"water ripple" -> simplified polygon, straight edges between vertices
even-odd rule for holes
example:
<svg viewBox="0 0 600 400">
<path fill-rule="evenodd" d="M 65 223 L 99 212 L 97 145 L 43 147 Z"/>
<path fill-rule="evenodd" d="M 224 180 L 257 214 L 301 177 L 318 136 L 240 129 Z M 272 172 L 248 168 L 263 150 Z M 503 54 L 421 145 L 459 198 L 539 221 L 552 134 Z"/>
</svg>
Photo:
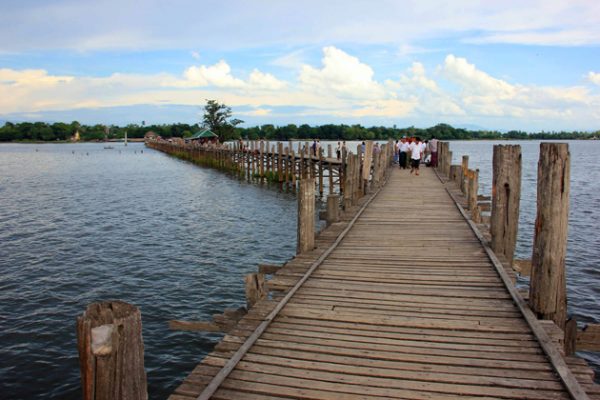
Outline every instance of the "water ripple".
<svg viewBox="0 0 600 400">
<path fill-rule="evenodd" d="M 283 262 L 294 254 L 296 199 L 291 195 L 239 182 L 219 172 L 199 168 L 150 150 L 140 154 L 141 145 L 133 144 L 119 152 L 104 150 L 102 144 L 48 145 L 0 145 L 0 200 L 4 206 L 0 208 L 0 340 L 0 390 L 3 398 L 45 398 L 80 399 L 78 359 L 76 349 L 75 320 L 90 302 L 119 299 L 139 306 L 142 312 L 145 359 L 151 398 L 165 398 L 203 356 L 210 351 L 222 335 L 168 331 L 168 319 L 206 319 L 228 307 L 238 307 L 244 304 L 243 276 L 262 262 Z"/>
</svg>

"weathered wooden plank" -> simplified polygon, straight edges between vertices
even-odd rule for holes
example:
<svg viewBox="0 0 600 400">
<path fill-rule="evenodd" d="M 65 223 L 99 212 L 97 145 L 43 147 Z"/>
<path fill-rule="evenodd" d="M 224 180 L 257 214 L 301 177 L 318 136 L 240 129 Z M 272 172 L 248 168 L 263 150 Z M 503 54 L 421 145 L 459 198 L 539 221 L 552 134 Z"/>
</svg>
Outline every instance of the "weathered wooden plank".
<svg viewBox="0 0 600 400">
<path fill-rule="evenodd" d="M 275 302 L 260 300 L 205 360 L 206 366 L 222 368 L 203 398 L 251 399 L 294 398 L 326 399 L 405 398 L 409 399 L 504 398 L 563 399 L 568 397 L 563 385 L 553 373 L 553 369 L 504 285 L 480 240 L 457 209 L 453 201 L 428 168 L 418 178 L 397 171 L 390 178 L 393 184 L 385 186 L 348 229 L 346 213 L 339 225 L 316 240 L 317 249 L 302 254 L 277 271 L 269 286 L 288 291 L 284 298 L 287 305 L 275 308 Z M 184 382 L 190 391 L 206 384 L 209 375 L 196 374 Z M 352 196 L 358 189 L 359 170 L 352 170 L 356 181 L 348 180 L 350 200 L 365 205 Z M 590 376 L 583 365 L 573 364 L 574 375 L 590 383 Z M 418 191 L 407 192 L 399 182 L 417 183 Z"/>
</svg>

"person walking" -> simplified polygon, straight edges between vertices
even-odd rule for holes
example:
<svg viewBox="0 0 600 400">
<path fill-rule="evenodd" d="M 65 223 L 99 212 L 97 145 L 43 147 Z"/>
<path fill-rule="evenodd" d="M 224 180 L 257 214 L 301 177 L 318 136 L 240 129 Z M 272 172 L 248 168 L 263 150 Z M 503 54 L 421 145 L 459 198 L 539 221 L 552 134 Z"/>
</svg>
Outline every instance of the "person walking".
<svg viewBox="0 0 600 400">
<path fill-rule="evenodd" d="M 407 169 L 408 155 L 409 151 L 410 151 L 409 147 L 410 145 L 407 140 L 404 136 L 401 140 L 399 150 L 399 168 L 403 169 Z"/>
<path fill-rule="evenodd" d="M 434 137 L 436 136 L 432 136 L 432 137 L 429 141 L 429 148 L 431 156 L 431 166 L 433 167 L 437 167 L 438 163 L 438 140 Z"/>
<path fill-rule="evenodd" d="M 409 147 L 411 155 L 411 169 L 410 173 L 416 172 L 415 175 L 418 176 L 419 174 L 419 167 L 423 150 L 422 144 L 419 138 L 414 138 Z"/>
</svg>

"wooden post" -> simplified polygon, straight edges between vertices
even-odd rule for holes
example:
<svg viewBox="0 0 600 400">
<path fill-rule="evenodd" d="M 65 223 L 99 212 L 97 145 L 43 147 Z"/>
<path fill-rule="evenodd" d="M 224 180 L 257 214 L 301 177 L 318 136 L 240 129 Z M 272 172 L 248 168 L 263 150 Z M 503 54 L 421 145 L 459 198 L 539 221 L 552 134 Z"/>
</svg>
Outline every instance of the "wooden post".
<svg viewBox="0 0 600 400">
<path fill-rule="evenodd" d="M 265 280 L 265 274 L 261 273 L 253 273 L 245 275 L 245 289 L 247 304 L 248 309 L 252 308 L 257 302 L 267 297 L 268 293 L 266 289 Z"/>
<path fill-rule="evenodd" d="M 246 147 L 245 158 L 246 156 L 246 170 L 248 178 L 248 180 L 250 180 L 251 172 L 251 152 L 250 143 L 248 143 Z"/>
<path fill-rule="evenodd" d="M 475 170 L 468 170 L 468 207 L 471 212 L 471 218 L 475 223 L 479 223 L 481 220 L 479 210 L 477 203 L 478 195 L 478 181 L 479 169 Z"/>
<path fill-rule="evenodd" d="M 295 153 L 292 148 L 292 150 L 290 156 L 290 169 L 292 182 L 292 186 L 295 191 L 296 187 L 296 158 Z"/>
<path fill-rule="evenodd" d="M 257 167 L 257 145 L 256 141 L 253 141 L 252 144 L 252 166 L 251 175 L 253 179 L 256 175 Z"/>
<path fill-rule="evenodd" d="M 319 158 L 318 165 L 318 176 L 319 182 L 318 180 L 319 190 L 319 194 L 321 198 L 322 198 L 324 190 L 324 182 L 323 180 L 324 168 L 322 152 L 322 148 L 317 151 L 319 152 L 318 157 Z"/>
<path fill-rule="evenodd" d="M 327 165 L 328 169 L 328 177 L 329 193 L 330 195 L 334 194 L 334 189 L 333 170 L 334 170 L 333 166 L 330 161 Z"/>
<path fill-rule="evenodd" d="M 315 246 L 315 185 L 314 178 L 310 178 L 306 177 L 301 180 L 300 185 L 300 190 L 298 196 L 298 212 L 297 235 L 297 253 L 300 254 L 313 250 Z"/>
<path fill-rule="evenodd" d="M 459 165 L 451 165 L 450 168 L 449 176 L 450 180 L 455 181 L 460 187 L 460 183 L 461 171 L 460 172 L 461 166 Z"/>
<path fill-rule="evenodd" d="M 491 221 L 490 219 L 491 248 L 498 255 L 504 255 L 510 266 L 514 257 L 518 228 L 521 182 L 521 149 L 519 145 L 495 145 L 493 155 L 492 202 Z"/>
<path fill-rule="evenodd" d="M 258 160 L 259 164 L 258 166 L 259 170 L 259 174 L 261 181 L 261 183 L 264 176 L 264 171 L 265 173 L 264 166 L 265 168 L 264 159 L 264 147 L 265 143 L 261 140 L 259 143 L 259 158 Z"/>
<path fill-rule="evenodd" d="M 578 332 L 576 320 L 575 318 L 570 318 L 565 322 L 564 335 L 564 350 L 565 356 L 570 356 L 574 355 L 577 350 L 576 348 L 577 338 L 577 332 Z"/>
<path fill-rule="evenodd" d="M 360 153 L 355 156 L 353 176 L 352 174 L 353 180 L 352 186 L 354 190 L 353 205 L 358 204 L 358 200 L 364 195 L 364 192 L 362 184 L 361 166 L 361 155 Z"/>
<path fill-rule="evenodd" d="M 567 301 L 566 296 L 565 261 L 567 242 L 569 200 L 570 184 L 570 156 L 567 143 L 540 143 L 540 156 L 538 164 L 537 209 L 535 226 L 530 289 L 530 305 L 533 311 L 537 313 L 539 318 L 553 320 L 557 326 L 564 330 L 565 326 Z"/>
<path fill-rule="evenodd" d="M 452 152 L 447 150 L 446 155 L 444 169 L 444 175 L 448 177 L 450 176 L 450 171 L 452 159 Z"/>
<path fill-rule="evenodd" d="M 438 142 L 438 162 L 437 169 L 440 174 L 443 174 L 443 166 L 445 165 L 444 161 L 445 153 L 445 148 L 446 142 L 440 142 L 442 141 Z"/>
<path fill-rule="evenodd" d="M 144 368 L 144 349 L 142 336 L 141 313 L 137 307 L 120 301 L 93 303 L 88 306 L 82 316 L 77 318 L 77 336 L 83 394 L 82 399 L 87 400 L 100 400 L 123 399 L 144 400 L 148 398 L 146 374 Z"/>
<path fill-rule="evenodd" d="M 305 172 L 305 147 L 300 150 L 299 151 L 299 158 L 300 156 L 299 163 L 299 167 L 298 178 L 303 179 L 306 177 Z"/>
<path fill-rule="evenodd" d="M 290 156 L 289 148 L 290 147 L 286 146 L 284 151 L 285 151 L 282 165 L 283 169 L 285 187 L 287 188 L 289 184 L 289 176 Z"/>
<path fill-rule="evenodd" d="M 460 188 L 463 194 L 466 194 L 467 189 L 465 179 L 467 171 L 468 171 L 469 157 L 468 155 L 463 155 L 462 160 L 460 175 Z"/>
<path fill-rule="evenodd" d="M 277 166 L 278 180 L 280 187 L 283 185 L 283 144 L 280 142 L 278 142 L 277 147 Z"/>
<path fill-rule="evenodd" d="M 348 210 L 352 206 L 353 202 L 354 189 L 353 188 L 353 180 L 354 162 L 355 158 L 351 152 L 346 155 L 346 174 L 342 177 L 346 180 L 344 182 L 343 199 L 343 203 L 342 205 L 344 210 Z"/>
<path fill-rule="evenodd" d="M 328 225 L 339 221 L 339 195 L 331 194 L 327 196 L 327 223 Z"/>
<path fill-rule="evenodd" d="M 373 155 L 373 174 L 371 184 L 371 190 L 374 190 L 379 187 L 380 183 L 380 176 L 381 162 L 380 160 L 382 155 L 381 152 L 380 152 Z"/>
<path fill-rule="evenodd" d="M 370 140 L 366 142 L 365 153 L 363 157 L 363 161 L 362 178 L 360 182 L 362 194 L 366 194 L 368 190 L 368 185 L 369 179 L 371 175 L 371 168 L 373 157 L 373 149 L 374 143 Z"/>
<path fill-rule="evenodd" d="M 339 167 L 338 174 L 339 188 L 339 192 L 343 194 L 346 190 L 345 186 L 347 170 L 347 151 L 345 147 L 345 145 L 342 149 L 341 159 L 341 163 Z"/>
</svg>

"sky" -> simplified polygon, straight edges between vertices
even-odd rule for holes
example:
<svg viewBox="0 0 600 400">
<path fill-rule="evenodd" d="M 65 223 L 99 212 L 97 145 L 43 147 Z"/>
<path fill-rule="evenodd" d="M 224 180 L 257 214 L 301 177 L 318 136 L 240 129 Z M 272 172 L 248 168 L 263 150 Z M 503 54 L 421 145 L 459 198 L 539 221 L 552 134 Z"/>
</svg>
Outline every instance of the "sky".
<svg viewBox="0 0 600 400">
<path fill-rule="evenodd" d="M 441 123 L 474 129 L 541 131 L 600 130 L 600 0 L 486 0 L 302 1 L 272 0 L 166 0 L 0 0 L 0 121 L 39 121 L 114 124 L 201 123 L 205 102 L 211 98 L 232 108 L 233 117 L 246 121 L 241 126 L 301 124 L 360 124 L 364 126 L 428 127 Z"/>
</svg>

